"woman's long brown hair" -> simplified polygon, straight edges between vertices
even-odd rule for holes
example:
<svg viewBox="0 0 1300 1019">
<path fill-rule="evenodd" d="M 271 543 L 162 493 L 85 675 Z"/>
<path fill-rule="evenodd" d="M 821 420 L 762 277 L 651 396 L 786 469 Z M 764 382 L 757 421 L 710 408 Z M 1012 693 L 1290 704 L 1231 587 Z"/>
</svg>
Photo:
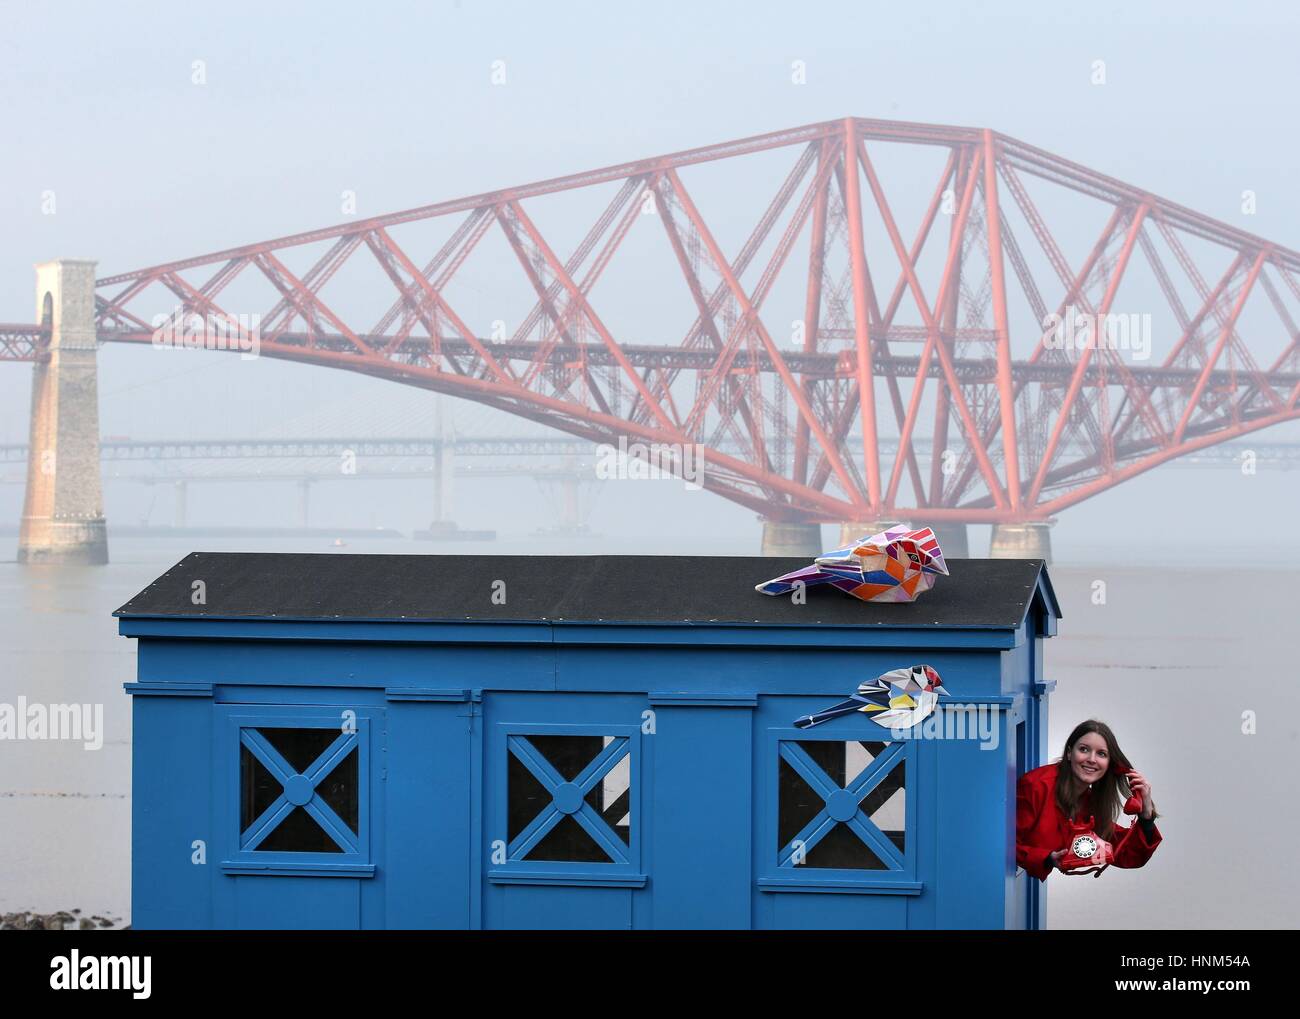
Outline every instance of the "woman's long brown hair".
<svg viewBox="0 0 1300 1019">
<path fill-rule="evenodd" d="M 1094 820 L 1094 829 L 1101 838 L 1109 841 L 1113 835 L 1116 817 L 1122 805 L 1132 794 L 1126 775 L 1133 766 L 1120 747 L 1110 727 L 1101 721 L 1089 719 L 1076 726 L 1069 736 L 1066 742 L 1055 786 L 1056 803 L 1065 816 L 1081 820 L 1076 817 L 1082 790 L 1077 791 L 1078 781 L 1074 776 L 1070 761 L 1070 751 L 1085 734 L 1096 733 L 1105 740 L 1109 756 L 1109 765 L 1101 779 L 1091 785 L 1091 804 Z"/>
</svg>

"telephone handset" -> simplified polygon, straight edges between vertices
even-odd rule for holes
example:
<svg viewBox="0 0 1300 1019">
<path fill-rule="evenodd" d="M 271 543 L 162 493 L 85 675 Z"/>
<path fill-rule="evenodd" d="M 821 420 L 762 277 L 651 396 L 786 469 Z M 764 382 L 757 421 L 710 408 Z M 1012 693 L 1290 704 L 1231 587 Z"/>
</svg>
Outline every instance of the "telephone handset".
<svg viewBox="0 0 1300 1019">
<path fill-rule="evenodd" d="M 1136 815 L 1140 813 L 1142 808 L 1142 798 L 1132 793 L 1125 802 L 1123 812 L 1127 815 Z M 1130 768 L 1119 764 L 1116 768 L 1116 773 L 1122 777 L 1127 777 L 1131 770 Z"/>
</svg>

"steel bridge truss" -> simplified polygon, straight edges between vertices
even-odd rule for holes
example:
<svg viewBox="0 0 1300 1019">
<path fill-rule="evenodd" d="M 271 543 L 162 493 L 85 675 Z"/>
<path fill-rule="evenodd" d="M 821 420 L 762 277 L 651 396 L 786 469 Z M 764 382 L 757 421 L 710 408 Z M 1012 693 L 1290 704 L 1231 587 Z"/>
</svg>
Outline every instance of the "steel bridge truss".
<svg viewBox="0 0 1300 1019">
<path fill-rule="evenodd" d="M 103 278 L 97 282 L 96 314 L 100 341 L 157 345 L 161 312 L 179 325 L 199 321 L 203 346 L 224 340 L 266 356 L 355 371 L 478 401 L 596 442 L 696 446 L 709 488 L 772 519 L 818 521 L 904 519 L 999 522 L 1040 520 L 1172 458 L 1300 415 L 1300 254 L 990 130 L 846 118 L 372 218 Z M 560 195 L 593 203 L 586 233 L 560 250 L 574 215 L 544 229 L 541 204 Z M 0 360 L 40 357 L 39 327 L 0 326 Z M 757 159 L 776 189 L 745 235 L 734 228 L 760 178 L 747 170 Z M 359 312 L 354 270 L 361 262 L 390 295 L 382 314 Z M 683 179 L 712 165 L 716 212 Z M 399 236 L 420 224 L 440 227 L 436 245 Z M 494 309 L 525 308 L 507 336 Z M 498 244 L 486 275 L 466 269 Z"/>
</svg>

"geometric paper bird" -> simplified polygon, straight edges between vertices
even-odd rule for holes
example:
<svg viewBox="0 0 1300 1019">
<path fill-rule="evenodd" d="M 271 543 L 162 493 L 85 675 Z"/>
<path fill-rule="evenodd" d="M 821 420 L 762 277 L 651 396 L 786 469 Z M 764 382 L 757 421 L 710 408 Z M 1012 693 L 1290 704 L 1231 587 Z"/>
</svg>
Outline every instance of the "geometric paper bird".
<svg viewBox="0 0 1300 1019">
<path fill-rule="evenodd" d="M 940 694 L 948 695 L 936 670 L 926 664 L 889 671 L 874 680 L 863 682 L 850 698 L 814 714 L 799 718 L 793 723 L 796 728 L 808 728 L 834 718 L 856 712 L 865 713 L 883 727 L 894 729 L 908 729 L 921 722 L 933 712 Z"/>
<path fill-rule="evenodd" d="M 793 590 L 798 582 L 807 587 L 828 583 L 864 601 L 887 602 L 909 602 L 932 587 L 937 576 L 949 573 L 936 537 L 930 528 L 915 530 L 899 526 L 867 537 L 851 545 L 817 556 L 813 565 L 756 585 L 756 590 L 767 595 L 780 595 Z"/>
</svg>

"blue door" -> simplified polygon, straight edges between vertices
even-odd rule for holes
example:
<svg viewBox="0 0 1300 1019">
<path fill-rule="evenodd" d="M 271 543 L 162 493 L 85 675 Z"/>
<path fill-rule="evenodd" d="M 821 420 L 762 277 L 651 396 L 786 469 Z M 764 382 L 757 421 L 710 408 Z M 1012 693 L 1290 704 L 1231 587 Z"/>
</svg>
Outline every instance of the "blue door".
<svg viewBox="0 0 1300 1019">
<path fill-rule="evenodd" d="M 908 901 L 923 890 L 917 871 L 917 789 L 918 741 L 891 738 L 891 732 L 857 713 L 808 729 L 795 729 L 789 720 L 816 709 L 815 699 L 768 697 L 760 708 L 756 754 L 755 871 L 758 876 L 755 903 L 757 926 L 790 929 L 902 929 L 908 927 Z"/>
<path fill-rule="evenodd" d="M 646 883 L 641 852 L 646 839 L 643 818 L 646 768 L 641 727 L 644 699 L 625 695 L 518 693 L 484 695 L 484 926 L 492 928 L 555 929 L 629 928 L 634 926 Z"/>
<path fill-rule="evenodd" d="M 382 836 L 384 709 L 376 706 L 216 705 L 214 788 L 214 918 L 218 927 L 240 928 L 354 929 L 383 926 L 382 898 L 375 879 Z"/>
</svg>

